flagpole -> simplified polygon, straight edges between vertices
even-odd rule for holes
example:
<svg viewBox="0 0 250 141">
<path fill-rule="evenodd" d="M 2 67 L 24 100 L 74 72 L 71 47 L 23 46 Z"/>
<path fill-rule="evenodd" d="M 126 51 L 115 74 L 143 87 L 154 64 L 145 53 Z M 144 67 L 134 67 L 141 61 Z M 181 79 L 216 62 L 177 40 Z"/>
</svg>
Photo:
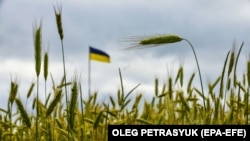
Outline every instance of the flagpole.
<svg viewBox="0 0 250 141">
<path fill-rule="evenodd" d="M 90 48 L 89 46 L 89 51 L 88 64 L 88 87 L 89 85 L 88 92 L 90 98 L 91 88 L 91 81 L 90 83 L 91 79 L 91 72 L 90 67 L 91 69 L 91 65 L 90 62 L 91 64 L 90 59 Z"/>
</svg>

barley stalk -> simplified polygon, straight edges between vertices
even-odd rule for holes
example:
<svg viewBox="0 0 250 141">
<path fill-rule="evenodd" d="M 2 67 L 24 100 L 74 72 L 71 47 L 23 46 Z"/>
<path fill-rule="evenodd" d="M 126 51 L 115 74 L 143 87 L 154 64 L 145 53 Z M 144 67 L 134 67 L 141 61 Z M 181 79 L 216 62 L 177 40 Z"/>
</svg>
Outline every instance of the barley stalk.
<svg viewBox="0 0 250 141">
<path fill-rule="evenodd" d="M 45 100 L 45 103 L 44 104 L 46 108 L 47 106 L 51 96 L 51 93 L 49 93 Z"/>
<path fill-rule="evenodd" d="M 42 23 L 41 21 L 39 26 L 35 25 L 33 28 L 34 38 L 34 42 L 35 58 L 35 67 L 37 79 L 37 96 L 36 94 L 37 103 L 36 101 L 37 106 L 36 104 L 37 109 L 36 112 L 37 110 L 36 126 L 36 141 L 38 141 L 38 122 L 39 116 L 38 107 L 39 91 L 39 76 L 41 67 L 42 59 L 41 60 L 42 56 Z"/>
<path fill-rule="evenodd" d="M 230 56 L 231 54 L 229 61 L 228 73 L 227 77 L 228 75 L 228 78 L 233 69 L 235 61 L 235 45 L 234 43 L 232 50 L 231 49 L 231 53 Z"/>
<path fill-rule="evenodd" d="M 75 115 L 77 103 L 78 92 L 78 88 L 76 80 L 74 80 L 73 83 L 71 95 L 71 98 L 69 108 L 69 123 L 70 129 L 74 129 Z"/>
<path fill-rule="evenodd" d="M 171 35 L 166 35 L 154 36 L 144 39 L 140 40 L 138 44 L 139 44 L 138 46 L 125 48 L 126 49 L 132 49 L 141 48 L 145 48 L 145 46 L 149 45 L 158 46 L 156 45 L 168 44 L 175 43 L 179 42 L 183 40 L 187 42 L 190 46 L 193 52 L 195 59 L 199 74 L 200 82 L 202 93 L 201 93 L 203 100 L 203 105 L 206 111 L 205 97 L 203 85 L 201 74 L 200 67 L 199 65 L 197 56 L 194 48 L 190 41 L 184 38 L 182 38 L 177 35 L 173 35 L 169 34 Z"/>
<path fill-rule="evenodd" d="M 140 101 L 142 97 L 142 94 L 140 94 L 136 96 L 134 103 L 132 107 L 132 109 L 138 109 L 138 106 Z"/>
<path fill-rule="evenodd" d="M 244 45 L 244 42 L 242 42 L 242 43 L 237 54 L 235 62 L 234 73 L 234 86 L 236 86 L 237 82 L 237 78 L 236 75 L 237 77 L 236 72 L 237 66 L 240 54 Z M 239 109 L 240 103 L 239 104 L 240 100 L 240 92 L 238 92 L 238 96 L 237 109 L 237 118 L 239 117 L 239 113 L 240 107 Z"/>
<path fill-rule="evenodd" d="M 236 67 L 235 64 L 236 63 L 235 56 L 236 51 L 235 48 L 236 48 L 235 46 L 235 42 L 234 42 L 232 50 L 230 52 L 230 56 L 229 60 L 228 71 L 226 83 L 226 89 L 228 92 L 229 90 L 231 85 L 231 81 L 230 77 L 229 77 L 234 67 Z M 226 90 L 225 92 L 224 97 L 224 101 L 223 110 L 225 110 L 226 95 Z M 234 84 L 235 86 L 235 81 Z M 224 118 L 224 115 L 223 116 Z"/>
<path fill-rule="evenodd" d="M 159 95 L 158 90 L 158 80 L 159 79 L 155 78 L 155 96 L 158 96 Z"/>
<path fill-rule="evenodd" d="M 48 52 L 45 52 L 44 57 L 44 67 L 43 65 L 44 73 L 44 80 L 47 81 L 49 69 L 49 57 Z"/>
<path fill-rule="evenodd" d="M 18 90 L 18 84 L 17 86 L 16 82 L 11 81 L 11 87 L 9 95 L 8 108 L 8 113 L 9 117 L 8 115 L 10 122 L 10 133 L 14 132 L 13 131 L 12 124 L 12 109 L 13 103 L 16 97 Z M 10 135 L 10 140 L 12 140 L 12 135 Z"/>
<path fill-rule="evenodd" d="M 175 82 L 176 84 L 178 79 L 179 79 L 181 87 L 183 86 L 183 68 L 181 65 L 178 70 L 177 76 L 176 77 Z"/>
<path fill-rule="evenodd" d="M 116 105 L 115 101 L 113 97 L 109 96 L 109 98 L 113 108 L 115 109 Z"/>
<path fill-rule="evenodd" d="M 246 98 L 247 96 L 246 101 L 246 106 L 247 104 L 246 109 L 247 112 L 245 113 L 247 114 L 246 119 L 246 123 L 248 126 L 249 115 L 248 110 L 249 112 L 249 95 L 250 81 L 250 55 L 249 53 L 247 64 L 247 78 L 248 86 L 247 93 Z"/>
<path fill-rule="evenodd" d="M 38 77 L 40 73 L 41 65 L 42 61 L 41 57 L 42 59 L 42 21 L 39 26 L 35 24 L 33 28 L 34 38 L 34 42 L 35 58 L 35 64 L 36 76 Z"/>
<path fill-rule="evenodd" d="M 48 52 L 45 52 L 44 57 L 44 68 L 43 66 L 44 70 L 44 74 L 45 88 L 45 101 L 47 97 L 47 81 L 48 73 L 49 63 L 49 59 Z"/>
<path fill-rule="evenodd" d="M 197 56 L 193 46 L 189 40 L 185 39 L 182 39 L 186 41 L 187 41 L 190 46 L 192 49 L 196 62 L 199 74 L 201 89 L 202 91 L 203 105 L 205 109 L 204 109 L 206 113 L 206 108 L 205 97 L 204 93 L 205 95 L 204 91 L 202 78 L 199 64 Z"/>
<path fill-rule="evenodd" d="M 27 99 L 30 97 L 34 88 L 35 84 L 36 83 L 32 82 L 31 85 L 28 90 L 27 95 Z"/>
<path fill-rule="evenodd" d="M 16 97 L 18 89 L 18 84 L 14 83 L 16 82 L 11 81 L 11 87 L 9 97 L 9 102 L 7 103 L 12 104 L 13 103 Z"/>
<path fill-rule="evenodd" d="M 183 39 L 176 35 L 163 35 L 161 36 L 160 36 L 156 37 L 158 36 L 151 38 L 152 37 L 144 39 L 139 42 L 140 45 L 144 45 L 155 44 L 166 44 L 175 43 L 183 40 Z"/>
<path fill-rule="evenodd" d="M 235 76 L 237 76 L 236 73 L 237 66 L 240 54 L 244 45 L 244 42 L 242 42 L 242 43 L 237 54 L 235 61 L 234 74 L 234 86 L 236 86 L 237 77 Z"/>
<path fill-rule="evenodd" d="M 23 120 L 26 126 L 30 128 L 31 126 L 31 122 L 29 117 L 28 114 L 24 108 L 24 107 L 20 99 L 15 99 L 15 101 L 19 110 Z"/>
<path fill-rule="evenodd" d="M 103 111 L 101 111 L 98 115 L 93 124 L 93 129 L 98 129 L 96 128 L 100 125 L 101 119 L 101 118 L 103 115 Z"/>
<path fill-rule="evenodd" d="M 58 5 L 56 9 L 54 5 L 54 11 L 56 19 L 56 21 L 58 32 L 59 35 L 61 40 L 63 40 L 64 34 L 63 33 L 62 18 L 62 6 L 59 7 Z"/>
<path fill-rule="evenodd" d="M 224 89 L 224 78 L 227 64 L 228 59 L 230 52 L 229 50 L 226 57 L 226 58 L 224 62 L 223 68 L 221 74 L 220 88 L 219 91 L 220 89 L 219 96 L 222 100 L 223 99 Z"/>
<path fill-rule="evenodd" d="M 250 87 L 250 55 L 249 53 L 247 64 L 247 77 L 248 87 Z"/>
<path fill-rule="evenodd" d="M 172 79 L 173 78 L 169 77 L 168 82 L 168 86 L 169 98 L 172 99 L 173 98 L 173 94 L 172 83 Z"/>
<path fill-rule="evenodd" d="M 62 56 L 63 62 L 64 78 L 65 76 L 64 83 L 66 85 L 67 82 L 66 77 L 66 73 L 65 58 L 63 39 L 64 37 L 63 31 L 62 20 L 62 6 L 59 7 L 59 5 L 56 9 L 54 6 L 54 12 L 56 20 L 56 21 L 58 32 L 61 42 Z M 69 107 L 68 104 L 68 96 L 67 87 L 65 85 L 65 96 L 67 110 Z M 68 115 L 69 116 L 68 110 L 67 111 L 67 119 L 68 123 L 70 122 L 69 119 Z M 68 140 L 70 137 L 71 132 L 69 130 L 68 132 Z"/>
<path fill-rule="evenodd" d="M 193 72 L 189 80 L 187 87 L 187 93 L 191 94 L 192 92 L 192 88 L 191 87 L 193 80 L 195 76 L 195 72 L 194 74 Z"/>
<path fill-rule="evenodd" d="M 54 110 L 58 103 L 60 103 L 60 102 L 62 95 L 62 91 L 60 88 L 59 90 L 55 90 L 55 97 L 54 98 L 48 107 L 46 114 L 46 116 L 50 116 L 51 114 Z"/>
</svg>

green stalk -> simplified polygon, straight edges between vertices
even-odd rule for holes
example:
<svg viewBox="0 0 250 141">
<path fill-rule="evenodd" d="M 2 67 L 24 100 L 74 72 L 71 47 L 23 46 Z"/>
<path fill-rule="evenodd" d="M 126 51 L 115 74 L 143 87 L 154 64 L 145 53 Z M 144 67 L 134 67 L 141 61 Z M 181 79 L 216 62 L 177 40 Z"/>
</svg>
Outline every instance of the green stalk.
<svg viewBox="0 0 250 141">
<path fill-rule="evenodd" d="M 83 121 L 84 117 L 84 115 L 83 111 L 84 113 L 83 108 L 83 104 L 82 91 L 81 84 L 79 81 L 79 85 L 80 99 L 81 113 L 82 122 L 80 123 L 84 124 L 84 119 Z M 81 138 L 85 137 L 84 136 L 84 132 L 82 128 L 81 130 Z"/>
<path fill-rule="evenodd" d="M 12 140 L 12 135 L 13 131 L 12 124 L 12 115 L 13 117 L 12 113 L 13 103 L 16 97 L 18 89 L 18 84 L 17 86 L 16 82 L 11 81 L 11 87 L 9 95 L 8 106 L 8 112 L 10 123 L 10 140 Z"/>
<path fill-rule="evenodd" d="M 196 62 L 199 74 L 201 88 L 203 96 L 203 103 L 205 111 L 206 113 L 206 107 L 205 98 L 203 85 L 201 73 L 198 61 L 196 53 L 193 46 L 189 40 L 185 39 L 182 39 L 187 42 L 188 42 L 188 43 L 192 49 L 193 53 L 195 57 Z"/>
<path fill-rule="evenodd" d="M 54 6 L 54 14 L 55 12 L 56 21 L 58 32 L 60 38 L 61 44 L 62 57 L 63 61 L 63 68 L 65 80 L 64 78 L 65 87 L 64 85 L 65 91 L 65 96 L 67 113 L 66 118 L 67 116 L 67 122 L 70 123 L 69 118 L 69 111 L 68 113 L 69 109 L 68 100 L 67 88 L 66 83 L 67 85 L 66 73 L 65 58 L 63 39 L 64 37 L 62 22 L 62 7 L 58 7 L 56 11 L 56 9 Z M 68 133 L 68 139 L 69 141 L 70 137 L 71 132 L 69 128 Z"/>
<path fill-rule="evenodd" d="M 36 121 L 36 141 L 38 141 L 38 128 L 39 112 L 38 104 L 39 96 L 39 77 L 41 68 L 42 56 L 42 27 L 41 23 L 39 24 L 41 25 L 34 27 L 34 41 L 35 57 L 35 66 L 37 81 L 37 86 L 36 103 L 36 112 L 37 116 Z"/>
<path fill-rule="evenodd" d="M 130 47 L 124 49 L 135 49 L 146 48 L 148 46 L 154 47 L 159 45 L 166 44 L 170 44 L 179 42 L 183 40 L 187 42 L 190 46 L 194 54 L 196 62 L 198 69 L 200 80 L 201 87 L 202 91 L 202 95 L 203 101 L 205 111 L 206 113 L 206 109 L 205 98 L 203 86 L 201 74 L 199 65 L 196 53 L 193 46 L 190 41 L 184 38 L 182 38 L 176 35 L 173 35 L 169 34 L 171 35 L 166 35 L 154 36 L 140 40 L 138 44 L 138 46 Z"/>
<path fill-rule="evenodd" d="M 78 96 L 78 89 L 77 82 L 78 81 L 74 80 L 71 90 L 71 97 L 69 105 L 69 127 L 70 129 L 68 130 L 74 130 L 75 126 L 76 113 Z"/>
<path fill-rule="evenodd" d="M 236 71 L 239 58 L 241 52 L 244 45 L 244 43 L 243 41 L 240 47 L 235 60 L 234 75 L 234 86 L 235 86 L 237 82 Z M 237 116 L 238 114 L 237 119 L 239 115 L 239 112 L 240 108 L 239 110 L 240 102 L 240 93 L 238 92 L 237 108 Z"/>
<path fill-rule="evenodd" d="M 47 92 L 47 83 L 48 71 L 49 63 L 48 65 L 49 61 L 48 52 L 45 52 L 44 57 L 44 74 L 45 88 L 45 104 L 46 106 Z"/>
<path fill-rule="evenodd" d="M 249 95 L 250 81 L 250 53 L 248 57 L 247 68 L 247 80 L 248 84 L 247 93 L 247 97 L 246 101 L 247 99 L 246 103 L 247 107 L 246 108 L 246 117 L 247 115 L 246 119 L 246 123 L 248 126 L 249 112 L 248 114 L 249 109 L 248 111 L 249 107 Z"/>
</svg>

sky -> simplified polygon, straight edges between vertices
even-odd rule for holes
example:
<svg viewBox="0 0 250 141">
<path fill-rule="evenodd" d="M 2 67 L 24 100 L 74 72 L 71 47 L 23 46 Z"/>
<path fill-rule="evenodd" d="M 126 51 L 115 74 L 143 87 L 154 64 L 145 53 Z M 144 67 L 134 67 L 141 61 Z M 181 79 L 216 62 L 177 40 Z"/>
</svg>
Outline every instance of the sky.
<svg viewBox="0 0 250 141">
<path fill-rule="evenodd" d="M 198 58 L 202 75 L 204 87 L 209 83 L 214 81 L 220 75 L 227 53 L 232 47 L 234 40 L 238 48 L 243 41 L 244 45 L 240 58 L 237 71 L 241 75 L 245 70 L 249 54 L 250 14 L 250 0 L 184 0 L 107 0 L 73 0 L 69 1 L 63 0 L 51 1 L 47 0 L 0 0 L 0 96 L 0 108 L 5 108 L 7 104 L 11 80 L 16 80 L 19 85 L 18 96 L 25 100 L 28 89 L 32 82 L 36 82 L 35 66 L 34 61 L 33 30 L 34 23 L 42 22 L 42 31 L 43 51 L 49 51 L 49 70 L 56 84 L 59 84 L 63 75 L 63 68 L 60 39 L 57 30 L 55 19 L 53 6 L 62 5 L 62 21 L 64 33 L 64 46 L 67 76 L 67 80 L 72 80 L 76 74 L 81 82 L 83 91 L 83 97 L 87 97 L 88 93 L 88 76 L 91 75 L 91 92 L 97 91 L 102 101 L 108 100 L 108 96 L 115 95 L 120 87 L 119 68 L 121 71 L 126 94 L 137 85 L 141 84 L 134 92 L 134 94 L 143 93 L 146 99 L 154 94 L 154 79 L 159 78 L 160 87 L 166 82 L 169 76 L 175 76 L 180 65 L 184 67 L 185 84 L 194 71 L 196 74 L 194 85 L 200 89 L 197 67 L 193 53 L 189 45 L 184 41 L 172 44 L 164 45 L 154 48 L 150 48 L 137 50 L 123 51 L 121 49 L 133 46 L 136 42 L 144 37 L 162 34 L 175 34 L 190 41 L 194 47 Z M 94 61 L 90 61 L 91 67 L 90 75 L 88 71 L 89 66 L 88 51 L 90 45 L 96 48 L 104 51 L 110 55 L 111 63 L 105 63 Z M 40 88 L 41 94 L 44 89 L 44 82 L 43 73 L 41 70 L 40 83 Z M 51 77 L 48 78 L 48 91 L 51 92 Z M 39 98 L 44 99 L 43 95 Z"/>
</svg>

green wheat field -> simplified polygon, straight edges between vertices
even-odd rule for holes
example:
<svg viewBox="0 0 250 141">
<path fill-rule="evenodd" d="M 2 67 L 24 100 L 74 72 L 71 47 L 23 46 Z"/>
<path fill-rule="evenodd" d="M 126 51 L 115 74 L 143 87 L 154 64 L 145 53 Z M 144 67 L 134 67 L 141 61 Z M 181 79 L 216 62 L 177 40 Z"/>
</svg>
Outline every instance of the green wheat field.
<svg viewBox="0 0 250 141">
<path fill-rule="evenodd" d="M 57 25 L 58 33 L 61 42 L 62 62 L 64 75 L 63 75 L 60 83 L 55 84 L 52 77 L 49 76 L 49 56 L 47 52 L 42 53 L 43 48 L 41 44 L 42 32 L 42 23 L 34 24 L 33 28 L 34 52 L 34 63 L 36 74 L 36 83 L 31 83 L 29 89 L 26 94 L 26 99 L 34 103 L 31 108 L 35 114 L 30 114 L 25 104 L 17 94 L 19 90 L 19 85 L 15 80 L 11 80 L 9 86 L 9 92 L 8 105 L 6 109 L 0 108 L 0 141 L 31 141 L 35 140 L 44 141 L 66 141 L 70 140 L 79 141 L 102 141 L 107 140 L 107 129 L 109 124 L 124 125 L 147 124 L 164 124 L 168 125 L 185 124 L 194 124 L 198 125 L 205 124 L 219 125 L 230 124 L 235 124 L 246 125 L 250 123 L 249 97 L 250 89 L 250 55 L 245 64 L 245 72 L 237 75 L 238 61 L 244 42 L 238 47 L 234 44 L 231 50 L 227 52 L 221 72 L 213 81 L 204 87 L 200 80 L 201 87 L 193 87 L 193 78 L 201 76 L 195 73 L 191 74 L 188 81 L 184 81 L 185 72 L 184 67 L 180 66 L 174 75 L 168 77 L 166 83 L 160 84 L 157 77 L 154 81 L 155 90 L 151 100 L 143 100 L 144 93 L 135 93 L 134 90 L 140 85 L 137 85 L 125 94 L 122 73 L 120 68 L 118 78 L 120 81 L 120 86 L 115 96 L 109 96 L 109 101 L 101 102 L 97 102 L 99 93 L 93 93 L 87 98 L 83 100 L 81 85 L 76 74 L 70 81 L 66 80 L 66 69 L 64 57 L 64 51 L 63 40 L 64 38 L 62 22 L 61 7 L 54 7 L 55 21 Z M 137 42 L 140 47 L 151 45 L 169 44 L 183 41 L 187 41 L 192 48 L 195 57 L 197 56 L 191 42 L 176 35 L 165 35 L 160 37 L 151 37 Z M 51 90 L 46 90 L 48 86 L 42 87 L 38 86 L 40 81 L 52 81 Z M 38 98 L 45 93 L 40 92 L 42 89 L 51 92 L 46 94 L 46 101 L 42 101 Z M 35 98 L 31 100 L 31 94 L 35 94 Z M 196 59 L 198 69 L 199 71 L 198 57 Z M 207 88 L 207 92 L 204 92 L 203 88 Z"/>
</svg>

